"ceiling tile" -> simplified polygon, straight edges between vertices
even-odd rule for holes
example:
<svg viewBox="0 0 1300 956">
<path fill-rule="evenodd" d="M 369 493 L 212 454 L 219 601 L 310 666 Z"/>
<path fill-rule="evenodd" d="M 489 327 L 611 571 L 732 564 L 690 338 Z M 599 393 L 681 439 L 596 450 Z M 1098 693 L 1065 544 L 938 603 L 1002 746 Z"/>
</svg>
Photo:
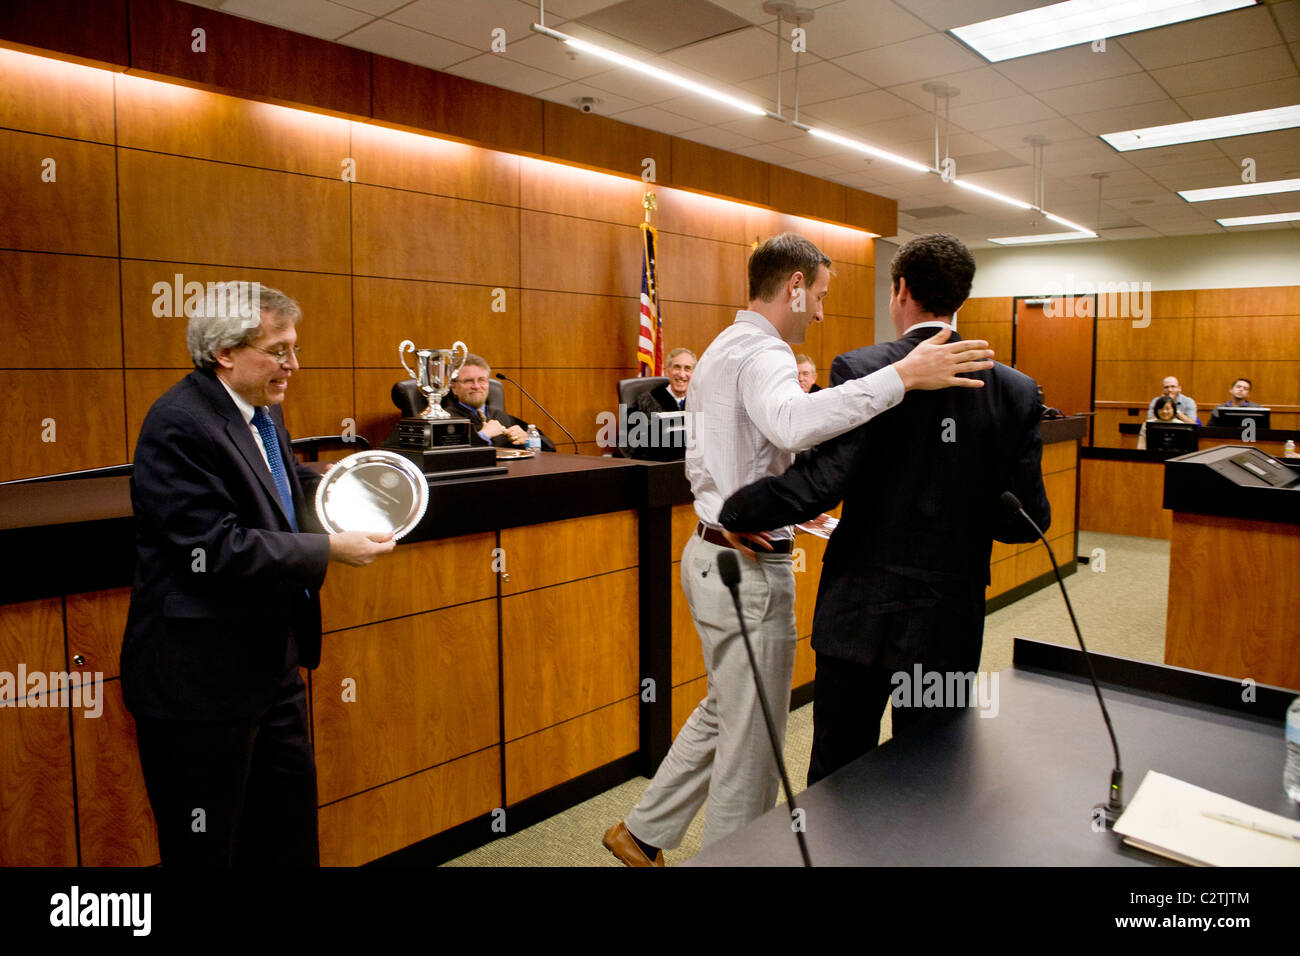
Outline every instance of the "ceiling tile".
<svg viewBox="0 0 1300 956">
<path fill-rule="evenodd" d="M 1104 229 L 1098 234 L 1105 240 L 1119 240 L 1149 238 L 1158 238 L 1161 234 L 1156 230 L 1147 226 L 1135 226 L 1124 228 Z"/>
<path fill-rule="evenodd" d="M 338 42 L 385 56 L 438 70 L 477 55 L 477 51 L 469 47 L 386 20 L 376 20 L 341 38 Z"/>
<path fill-rule="evenodd" d="M 685 131 L 677 135 L 683 138 L 698 142 L 724 150 L 731 150 L 741 146 L 748 146 L 755 145 L 752 140 L 733 132 L 715 127 L 702 127 L 694 130 Z"/>
<path fill-rule="evenodd" d="M 502 56 L 525 65 L 573 80 L 583 79 L 610 71 L 610 63 L 545 36 L 535 34 L 520 40 L 511 40 L 507 45 L 507 51 Z"/>
<path fill-rule="evenodd" d="M 1287 0 L 1287 2 L 1273 3 L 1271 10 L 1280 28 L 1283 38 L 1289 42 L 1300 41 L 1300 0 Z"/>
<path fill-rule="evenodd" d="M 371 15 L 324 0 L 285 0 L 271 5 L 257 0 L 228 0 L 220 7 L 223 12 L 283 28 L 314 37 L 333 40 L 357 28 L 373 19 Z"/>
<path fill-rule="evenodd" d="M 1216 140 L 1214 144 L 1223 151 L 1225 155 L 1238 160 L 1245 156 L 1256 156 L 1284 152 L 1300 161 L 1300 129 L 1291 129 Z"/>
<path fill-rule="evenodd" d="M 407 4 L 411 0 L 335 0 L 341 5 L 377 16 L 383 16 Z M 217 0 L 211 5 L 220 6 L 221 0 Z"/>
<path fill-rule="evenodd" d="M 586 81 L 576 81 L 551 87 L 536 94 L 538 97 L 572 107 L 576 109 L 576 101 L 583 96 L 593 96 L 596 100 L 593 111 L 598 114 L 608 116 L 634 108 L 642 104 L 594 87 Z"/>
<path fill-rule="evenodd" d="M 910 116 L 920 115 L 921 111 L 914 105 L 886 91 L 876 90 L 827 101 L 807 107 L 805 122 L 819 121 L 833 128 L 844 129 Z"/>
<path fill-rule="evenodd" d="M 834 61 L 846 69 L 879 86 L 895 85 L 973 69 L 985 65 L 985 61 L 946 35 L 934 33 L 912 39 L 840 57 Z"/>
<path fill-rule="evenodd" d="M 816 9 L 814 19 L 806 25 L 809 52 L 828 59 L 925 35 L 933 31 L 928 25 L 902 10 L 891 0 L 841 0 Z M 789 37 L 788 26 L 784 34 Z"/>
<path fill-rule="evenodd" d="M 766 117 L 745 116 L 718 125 L 722 128 L 738 133 L 758 143 L 773 143 L 788 139 L 796 135 L 807 135 L 785 123 Z"/>
<path fill-rule="evenodd" d="M 738 146 L 734 151 L 742 155 L 762 161 L 779 165 L 786 165 L 804 160 L 799 154 L 772 144 L 758 144 L 750 146 Z"/>
<path fill-rule="evenodd" d="M 1300 77 L 1294 77 L 1180 98 L 1179 102 L 1192 118 L 1205 118 L 1273 108 L 1300 103 Z"/>
<path fill-rule="evenodd" d="M 1069 116 L 1071 121 L 1088 133 L 1098 136 L 1102 133 L 1184 122 L 1192 118 L 1172 100 L 1165 98 L 1157 101 L 1118 108 L 1083 112 Z"/>
<path fill-rule="evenodd" d="M 404 25 L 472 47 L 482 52 L 491 52 L 492 31 L 498 28 L 506 30 L 507 52 L 511 40 L 522 40 L 532 35 L 531 24 L 534 19 L 527 7 L 513 0 L 476 0 L 472 3 L 465 3 L 460 0 L 416 0 L 388 15 L 390 21 Z"/>
<path fill-rule="evenodd" d="M 689 129 L 697 129 L 700 124 L 696 120 L 666 111 L 654 106 L 641 106 L 614 114 L 610 118 L 673 135 Z"/>
<path fill-rule="evenodd" d="M 982 138 L 1000 148 L 1013 152 L 1020 150 L 1029 151 L 1029 146 L 1025 142 L 1025 138 L 1032 135 L 1043 136 L 1055 143 L 1088 137 L 1089 134 L 1065 118 L 1056 117 L 1034 122 L 1022 122 L 990 130 L 980 134 Z"/>
<path fill-rule="evenodd" d="M 1072 86 L 1140 71 L 1142 67 L 1118 45 L 1109 44 L 1105 53 L 1094 52 L 1089 44 L 1076 46 L 995 63 L 992 68 L 1027 91 L 1032 92 L 1063 86 Z"/>
<path fill-rule="evenodd" d="M 697 120 L 697 125 L 719 125 L 747 115 L 732 107 L 693 95 L 681 95 L 678 90 L 678 96 L 668 99 L 662 100 L 655 104 L 668 111 Z M 746 142 L 753 142 L 749 137 L 744 137 Z"/>
<path fill-rule="evenodd" d="M 872 84 L 834 64 L 823 62 L 801 63 L 798 73 L 798 98 L 801 107 L 875 89 Z M 772 72 L 740 83 L 737 88 L 760 95 L 769 101 L 774 101 L 776 94 L 776 73 Z M 795 70 L 783 60 L 782 81 L 783 109 L 788 112 L 792 109 L 795 98 Z"/>
<path fill-rule="evenodd" d="M 950 0 L 898 0 L 899 5 L 938 30 L 946 30 L 1020 12 L 1043 5 L 1042 0 L 964 0 L 960 3 L 955 3 Z"/>
<path fill-rule="evenodd" d="M 1171 96 L 1180 97 L 1250 85 L 1265 81 L 1296 77 L 1297 70 L 1285 45 L 1278 46 L 1153 71 L 1152 76 Z"/>
<path fill-rule="evenodd" d="M 1056 118 L 1057 114 L 1047 105 L 1030 95 L 1021 95 L 977 104 L 961 104 L 959 98 L 952 103 L 952 120 L 965 129 L 978 132 L 1012 125 L 1045 121 Z"/>
<path fill-rule="evenodd" d="M 964 71 L 945 76 L 943 82 L 957 90 L 951 101 L 953 105 L 959 103 L 977 103 L 1023 94 L 1024 90 L 988 66 Z M 934 95 L 924 89 L 922 81 L 888 87 L 891 92 L 928 111 L 934 108 Z M 943 101 L 939 100 L 939 110 L 943 110 Z"/>
<path fill-rule="evenodd" d="M 732 84 L 776 71 L 776 41 L 772 35 L 756 27 L 752 27 L 700 42 L 665 54 L 664 58 L 674 63 L 714 77 L 716 82 Z M 804 62 L 816 62 L 806 56 Z M 787 62 L 792 56 L 785 56 Z"/>
<path fill-rule="evenodd" d="M 1064 115 L 1101 109 L 1111 109 L 1168 99 L 1164 90 L 1146 73 L 1136 73 L 1123 76 L 1110 78 L 1089 83 L 1043 91 L 1037 94 L 1037 98 Z"/>
<path fill-rule="evenodd" d="M 490 85 L 530 95 L 567 82 L 565 78 L 529 67 L 505 58 L 502 54 L 487 53 L 447 67 L 446 72 Z"/>
<path fill-rule="evenodd" d="M 1265 5 L 1251 7 L 1121 37 L 1116 42 L 1146 69 L 1153 70 L 1276 45 L 1282 39 Z"/>
</svg>

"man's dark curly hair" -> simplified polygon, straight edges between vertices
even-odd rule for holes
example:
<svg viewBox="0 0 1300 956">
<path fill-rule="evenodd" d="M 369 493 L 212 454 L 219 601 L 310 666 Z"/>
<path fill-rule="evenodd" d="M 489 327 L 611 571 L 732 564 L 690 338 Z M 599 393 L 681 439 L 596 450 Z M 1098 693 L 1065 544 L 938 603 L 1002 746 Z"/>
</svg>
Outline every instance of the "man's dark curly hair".
<svg viewBox="0 0 1300 956">
<path fill-rule="evenodd" d="M 901 247 L 890 262 L 891 287 L 896 291 L 900 277 L 906 279 L 909 292 L 925 311 L 937 316 L 948 316 L 953 314 L 969 296 L 976 267 L 972 254 L 960 240 L 948 234 L 933 234 L 914 238 Z"/>
<path fill-rule="evenodd" d="M 749 296 L 751 301 L 771 302 L 781 287 L 795 271 L 803 273 L 805 287 L 809 288 L 816 282 L 820 265 L 831 267 L 832 261 L 811 241 L 795 233 L 787 232 L 768 239 L 753 251 L 748 262 Z"/>
</svg>

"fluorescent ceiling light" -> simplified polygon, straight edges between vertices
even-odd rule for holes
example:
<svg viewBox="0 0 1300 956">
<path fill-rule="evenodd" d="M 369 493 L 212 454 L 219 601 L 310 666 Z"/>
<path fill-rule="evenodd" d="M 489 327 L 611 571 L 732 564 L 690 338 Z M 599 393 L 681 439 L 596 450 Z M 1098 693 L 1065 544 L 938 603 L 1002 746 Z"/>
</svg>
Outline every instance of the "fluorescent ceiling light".
<svg viewBox="0 0 1300 956">
<path fill-rule="evenodd" d="M 952 33 L 991 62 L 995 62 L 1141 31 L 1253 5 L 1256 0 L 1068 0 L 953 29 Z"/>
<path fill-rule="evenodd" d="M 1190 190 L 1181 190 L 1177 193 L 1187 202 L 1198 202 L 1296 191 L 1300 191 L 1300 178 L 1265 182 L 1245 183 L 1238 185 Z"/>
<path fill-rule="evenodd" d="M 1095 238 L 1095 233 L 1074 231 L 1062 233 L 1049 233 L 995 238 L 991 238 L 987 241 L 1003 245 L 1013 245 Z"/>
<path fill-rule="evenodd" d="M 534 23 L 533 30 L 561 41 L 577 50 L 585 52 L 614 64 L 727 105 L 754 116 L 772 115 L 765 109 L 704 85 L 599 46 Z"/>
<path fill-rule="evenodd" d="M 1024 210 L 1031 210 L 1033 205 L 960 179 L 953 179 L 954 184 L 960 187 L 1014 206 Z"/>
<path fill-rule="evenodd" d="M 1300 104 L 1278 108 L 1230 115 L 1147 128 L 1103 134 L 1099 137 L 1119 151 L 1144 149 L 1300 127 Z"/>
<path fill-rule="evenodd" d="M 1300 211 L 1293 212 L 1241 217 L 1221 218 L 1216 221 L 1221 225 L 1227 227 L 1294 221 L 1300 221 Z"/>
<path fill-rule="evenodd" d="M 1085 227 L 1072 222 L 1047 211 L 1043 210 L 1044 214 L 1046 218 L 1058 224 L 1085 234 L 1088 236 L 1095 236 L 1095 233 Z"/>
<path fill-rule="evenodd" d="M 792 124 L 806 130 L 811 135 L 866 154 L 878 158 L 894 163 L 919 172 L 932 172 L 931 167 L 859 141 L 800 124 Z"/>
</svg>

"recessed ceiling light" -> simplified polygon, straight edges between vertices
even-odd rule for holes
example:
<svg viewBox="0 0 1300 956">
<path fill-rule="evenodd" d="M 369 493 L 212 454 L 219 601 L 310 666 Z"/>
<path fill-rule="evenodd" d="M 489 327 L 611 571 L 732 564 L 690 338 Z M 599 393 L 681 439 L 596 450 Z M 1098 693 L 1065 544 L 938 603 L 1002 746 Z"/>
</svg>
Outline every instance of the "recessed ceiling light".
<svg viewBox="0 0 1300 956">
<path fill-rule="evenodd" d="M 1300 178 L 1267 182 L 1245 183 L 1237 185 L 1189 190 L 1181 190 L 1177 193 L 1187 202 L 1198 202 L 1296 191 L 1300 191 Z"/>
<path fill-rule="evenodd" d="M 1253 5 L 1256 0 L 1068 0 L 1061 2 L 952 29 L 952 33 L 991 62 L 995 62 L 1141 31 Z"/>
<path fill-rule="evenodd" d="M 1292 212 L 1253 216 L 1222 218 L 1216 220 L 1221 226 L 1229 227 L 1295 221 L 1300 221 L 1300 211 Z"/>
<path fill-rule="evenodd" d="M 1061 233 L 1050 233 L 994 238 L 989 238 L 990 242 L 1002 245 L 1013 245 L 1063 241 L 1081 239 L 1096 238 L 1095 233 L 1073 231 Z"/>
<path fill-rule="evenodd" d="M 1300 104 L 1276 108 L 1153 127 L 1101 134 L 1100 138 L 1119 151 L 1137 150 L 1300 127 Z"/>
</svg>

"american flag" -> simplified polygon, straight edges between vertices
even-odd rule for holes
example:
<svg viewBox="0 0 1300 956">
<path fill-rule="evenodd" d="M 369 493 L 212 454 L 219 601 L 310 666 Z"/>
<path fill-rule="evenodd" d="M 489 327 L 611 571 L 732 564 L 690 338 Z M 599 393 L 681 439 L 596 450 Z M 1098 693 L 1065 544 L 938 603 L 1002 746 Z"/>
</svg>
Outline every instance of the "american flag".
<svg viewBox="0 0 1300 956">
<path fill-rule="evenodd" d="M 637 356 L 640 376 L 663 376 L 664 360 L 662 336 L 662 317 L 660 313 L 657 283 L 656 254 L 657 232 L 649 223 L 641 223 L 643 238 L 643 266 L 640 303 L 640 325 Z"/>
</svg>

